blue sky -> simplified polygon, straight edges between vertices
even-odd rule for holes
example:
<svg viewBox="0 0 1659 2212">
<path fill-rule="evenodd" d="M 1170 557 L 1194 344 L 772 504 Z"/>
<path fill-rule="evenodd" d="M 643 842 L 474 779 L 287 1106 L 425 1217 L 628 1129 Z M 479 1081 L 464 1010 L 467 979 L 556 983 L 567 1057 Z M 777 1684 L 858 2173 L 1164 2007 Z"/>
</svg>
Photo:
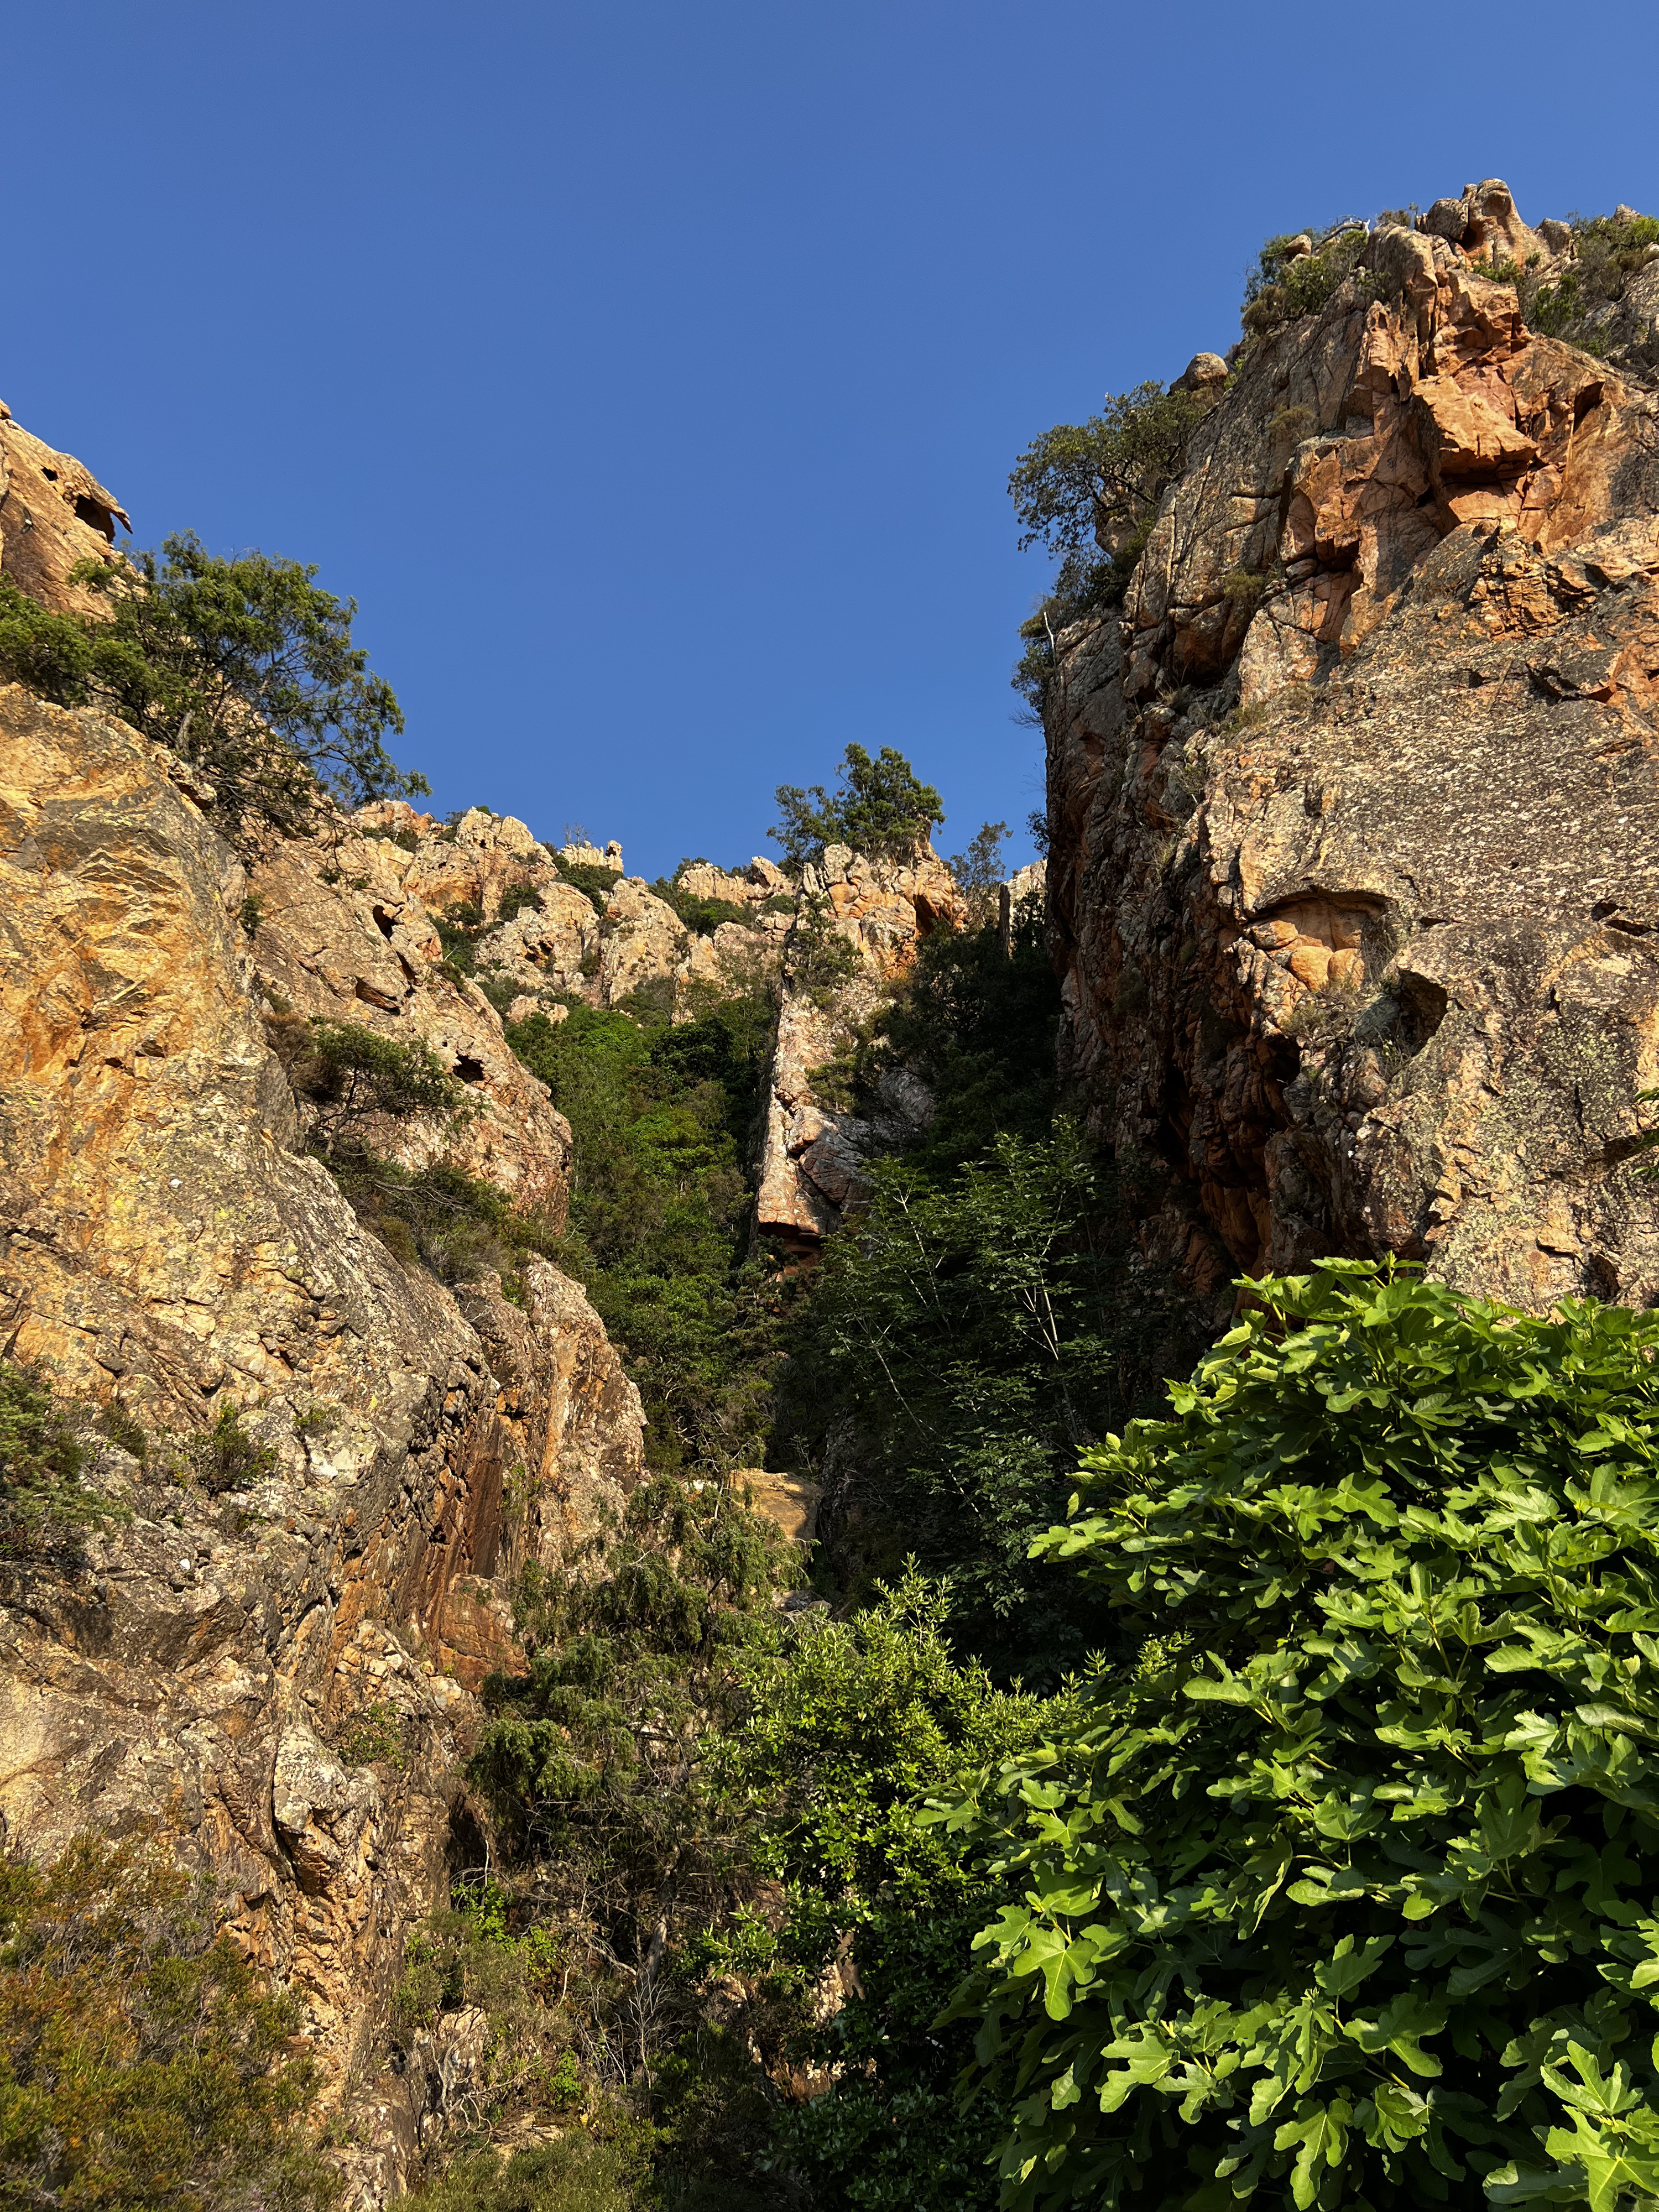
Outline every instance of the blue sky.
<svg viewBox="0 0 1659 2212">
<path fill-rule="evenodd" d="M 1020 823 L 1040 796 L 1040 754 L 1006 685 L 1017 628 L 1043 576 L 1018 553 L 1004 485 L 1012 458 L 1037 431 L 1234 337 L 1243 271 L 1265 234 L 1507 177 L 1525 216 L 1659 204 L 1659 9 L 1614 3 L 1581 18 L 1531 3 L 1493 12 L 1079 4 L 609 0 L 605 7 L 290 0 L 283 9 L 81 0 L 74 7 L 7 6 L 7 229 L 0 392 L 27 428 L 81 456 L 130 507 L 141 544 L 191 526 L 216 550 L 255 545 L 319 563 L 323 582 L 360 600 L 359 634 L 408 712 L 402 757 L 429 775 L 441 809 L 482 799 L 558 838 L 568 823 L 625 841 L 629 867 L 653 875 L 688 853 L 727 860 L 762 848 L 775 783 L 828 779 L 846 742 L 899 745 L 945 796 L 952 851 L 988 816 Z"/>
</svg>

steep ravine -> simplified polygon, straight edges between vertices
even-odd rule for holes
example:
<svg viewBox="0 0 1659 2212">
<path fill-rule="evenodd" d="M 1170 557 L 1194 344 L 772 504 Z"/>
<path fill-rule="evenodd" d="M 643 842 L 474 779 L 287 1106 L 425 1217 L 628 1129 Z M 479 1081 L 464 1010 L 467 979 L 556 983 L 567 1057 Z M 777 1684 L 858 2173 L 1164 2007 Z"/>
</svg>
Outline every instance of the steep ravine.
<svg viewBox="0 0 1659 2212">
<path fill-rule="evenodd" d="M 229 842 L 197 773 L 110 715 L 0 686 L 0 1350 L 106 1425 L 88 1478 L 112 1509 L 75 1573 L 0 1568 L 0 1818 L 8 1850 L 45 1861 L 78 1832 L 149 1833 L 213 1884 L 233 1942 L 297 1997 L 352 2203 L 376 2207 L 425 2175 L 479 2056 L 479 2016 L 447 2012 L 387 2064 L 382 2037 L 411 1936 L 494 1849 L 488 1812 L 463 1779 L 491 1671 L 523 1666 L 512 1602 L 527 1565 L 557 1577 L 655 1463 L 641 1395 L 580 1283 L 553 1263 L 579 1172 L 569 1124 L 508 1042 L 509 1028 L 614 1014 L 663 1024 L 743 992 L 775 994 L 777 1019 L 747 1158 L 756 1236 L 801 1280 L 865 1188 L 870 1157 L 925 1129 L 933 1103 L 896 1055 L 860 1091 L 828 1066 L 887 1002 L 923 939 L 963 926 L 963 897 L 932 848 L 874 860 L 834 843 L 792 881 L 768 860 L 647 885 L 613 845 L 556 848 L 481 807 L 444 823 L 399 799 L 325 816 L 313 834 Z M 1231 1311 L 1239 1273 L 1391 1252 L 1534 1311 L 1580 1291 L 1642 1305 L 1659 1298 L 1659 1222 L 1635 1157 L 1659 1066 L 1659 428 L 1650 268 L 1607 325 L 1602 357 L 1529 329 L 1492 257 L 1555 269 L 1571 251 L 1565 225 L 1528 228 L 1492 180 L 1411 227 L 1385 221 L 1324 307 L 1190 373 L 1213 397 L 1121 597 L 1062 631 L 1042 688 L 1048 771 L 1048 933 L 1064 994 L 1064 1088 L 1129 1192 L 1141 1251 L 1115 1282 L 1176 1283 L 1210 1328 Z M 434 1269 L 317 1157 L 333 1103 L 301 1076 L 318 1024 L 430 1056 L 460 1108 L 358 1112 L 356 1135 L 389 1172 L 455 1171 L 536 1224 L 543 1248 Z M 112 494 L 0 413 L 0 571 L 47 607 L 82 607 L 70 570 L 125 521 Z M 726 1465 L 793 1537 L 810 1532 L 814 1486 Z M 803 900 L 847 951 L 833 994 L 806 979 Z M 841 1954 L 813 2002 L 827 2018 L 858 1976 Z M 252 1456 L 220 1481 L 216 1437 Z"/>
<path fill-rule="evenodd" d="M 510 1598 L 527 1561 L 550 1570 L 637 1485 L 646 1462 L 641 1399 L 578 1283 L 532 1256 L 507 1297 L 496 1273 L 446 1284 L 368 1229 L 307 1145 L 324 1109 L 289 1086 L 295 1043 L 318 1020 L 429 1051 L 464 1095 L 463 1113 L 365 1114 L 356 1132 L 376 1157 L 416 1174 L 441 1158 L 556 1231 L 571 1182 L 570 1129 L 505 1042 L 502 1019 L 779 976 L 793 907 L 776 867 L 691 871 L 684 889 L 742 917 L 699 933 L 623 866 L 620 848 L 547 850 L 521 824 L 477 810 L 446 825 L 399 801 L 326 817 L 314 836 L 228 843 L 196 773 L 106 714 L 55 707 L 11 684 L 0 688 L 0 1116 L 6 1240 L 0 1271 L 0 1347 L 83 1409 L 118 1408 L 133 1450 L 104 1440 L 88 1477 L 113 1510 L 70 1576 L 16 1565 L 0 1571 L 0 1820 L 8 1849 L 47 1860 L 78 1832 L 158 1834 L 179 1862 L 209 1877 L 235 1944 L 298 1997 L 356 2202 L 374 2203 L 406 2185 L 441 2132 L 459 2058 L 432 2034 L 392 2073 L 377 2046 L 409 1938 L 479 1851 L 482 1814 L 460 1778 L 488 1671 L 514 1661 Z M 757 1177 L 765 1229 L 820 1237 L 857 1176 L 856 1135 L 814 1107 L 806 1078 L 825 1024 L 788 991 Z M 5 573 L 50 608 L 78 609 L 72 562 L 105 549 L 119 511 L 73 459 L 53 452 L 0 420 L 0 536 Z M 939 863 L 874 870 L 848 853 L 827 867 L 835 927 L 854 945 L 860 1007 L 873 1004 L 919 930 L 950 921 L 955 892 Z M 213 1479 L 212 1441 L 225 1419 L 259 1456 L 250 1477 Z M 761 1498 L 799 1531 L 801 1496 L 785 1482 Z"/>
</svg>

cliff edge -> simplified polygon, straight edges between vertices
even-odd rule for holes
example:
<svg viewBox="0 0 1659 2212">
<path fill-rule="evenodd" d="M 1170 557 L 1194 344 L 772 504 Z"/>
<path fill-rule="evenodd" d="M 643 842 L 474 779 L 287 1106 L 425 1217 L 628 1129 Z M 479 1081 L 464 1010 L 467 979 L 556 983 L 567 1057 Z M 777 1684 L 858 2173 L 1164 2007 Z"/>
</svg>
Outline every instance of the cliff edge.
<svg viewBox="0 0 1659 2212">
<path fill-rule="evenodd" d="M 1452 1283 L 1533 1309 L 1578 1291 L 1644 1304 L 1659 1297 L 1659 1243 L 1652 1195 L 1632 1166 L 1644 1091 L 1659 1079 L 1659 399 L 1633 283 L 1598 356 L 1527 327 L 1513 275 L 1523 257 L 1547 276 L 1571 259 L 1567 225 L 1525 226 L 1495 179 L 1434 207 L 1418 228 L 1385 218 L 1325 307 L 1193 366 L 1220 394 L 1192 438 L 1122 600 L 1064 631 L 1045 685 L 1052 939 L 1068 1006 L 1067 1054 L 1095 1126 L 1149 1182 L 1148 1248 L 1222 1312 L 1230 1276 L 1341 1252 L 1425 1260 Z"/>
</svg>

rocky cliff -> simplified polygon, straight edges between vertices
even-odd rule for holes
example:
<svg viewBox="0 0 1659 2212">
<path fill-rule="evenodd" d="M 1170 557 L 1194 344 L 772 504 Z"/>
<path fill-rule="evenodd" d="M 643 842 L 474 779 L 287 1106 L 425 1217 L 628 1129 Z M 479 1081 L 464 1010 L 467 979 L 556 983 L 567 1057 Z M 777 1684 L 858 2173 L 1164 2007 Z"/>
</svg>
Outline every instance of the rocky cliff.
<svg viewBox="0 0 1659 2212">
<path fill-rule="evenodd" d="M 97 1444 L 91 1479 L 111 1512 L 68 1574 L 0 1559 L 0 1832 L 9 1848 L 50 1857 L 77 1832 L 152 1832 L 210 1881 L 235 1942 L 299 1997 L 358 2202 L 394 2194 L 442 2130 L 444 2101 L 480 2054 L 440 2043 L 477 2030 L 470 2014 L 422 2036 L 399 2074 L 374 2056 L 408 1938 L 480 1850 L 480 1814 L 460 1780 L 489 1671 L 517 1665 L 510 1594 L 526 1561 L 555 1570 L 638 1483 L 645 1462 L 640 1398 L 580 1286 L 534 1257 L 509 1285 L 483 1265 L 442 1281 L 355 1207 L 323 1157 L 337 1099 L 301 1078 L 311 1040 L 330 1033 L 419 1051 L 447 1085 L 445 1103 L 356 1113 L 353 1141 L 382 1174 L 459 1170 L 550 1231 L 564 1224 L 573 1170 L 569 1127 L 508 1045 L 506 1024 L 583 1005 L 684 1017 L 726 992 L 775 983 L 784 1006 L 763 1172 L 781 1226 L 821 1237 L 856 1178 L 858 1129 L 812 1104 L 810 1071 L 902 969 L 918 934 L 956 914 L 950 874 L 930 854 L 903 868 L 833 850 L 807 884 L 853 969 L 828 1006 L 790 981 L 798 892 L 767 860 L 732 874 L 700 862 L 655 889 L 624 872 L 620 846 L 548 848 L 522 823 L 478 808 L 444 822 L 399 801 L 319 811 L 308 835 L 224 836 L 200 774 L 103 711 L 58 708 L 15 684 L 0 688 L 0 1351 L 47 1381 Z M 122 512 L 82 466 L 0 416 L 0 572 L 56 612 L 83 611 L 75 562 L 107 552 Z M 793 1534 L 810 1534 L 812 1486 L 744 1469 L 738 1478 Z"/>
<path fill-rule="evenodd" d="M 417 1169 L 441 1152 L 521 1208 L 557 1223 L 568 1192 L 568 1129 L 506 1046 L 495 1005 L 445 954 L 431 908 L 460 897 L 483 909 L 544 864 L 519 826 L 477 814 L 423 840 L 380 818 L 329 817 L 319 836 L 240 854 L 218 835 L 187 770 L 120 722 L 0 687 L 0 1345 L 123 1441 L 103 1444 L 93 1479 L 114 1510 L 72 1576 L 0 1569 L 0 1814 L 10 1847 L 48 1856 L 78 1830 L 154 1830 L 215 1883 L 233 1936 L 297 1994 L 368 2198 L 393 2185 L 419 2136 L 427 2083 L 417 2068 L 368 2103 L 353 2073 L 384 2017 L 408 1929 L 443 1898 L 471 1821 L 459 1778 L 485 1672 L 512 1657 L 507 1591 L 526 1559 L 551 1565 L 636 1482 L 643 1463 L 639 1399 L 579 1286 L 532 1259 L 513 1304 L 490 1274 L 447 1288 L 368 1231 L 304 1139 L 317 1109 L 291 1089 L 272 1037 L 308 1014 L 428 1047 L 469 1102 L 460 1118 L 416 1115 L 376 1133 L 381 1154 Z M 85 518 L 15 514 L 26 440 L 5 423 L 4 571 L 61 607 Z"/>
<path fill-rule="evenodd" d="M 1053 941 L 1069 1007 L 1068 1059 L 1096 1126 L 1151 1185 L 1147 1246 L 1222 1311 L 1238 1270 L 1296 1267 L 1318 1253 L 1396 1254 L 1428 1262 L 1453 1282 L 1532 1308 L 1579 1291 L 1644 1304 L 1659 1297 L 1659 1224 L 1630 1159 L 1659 1066 L 1659 413 L 1652 335 L 1659 309 L 1659 248 L 1581 333 L 1593 353 L 1527 326 L 1514 270 L 1560 285 L 1572 272 L 1576 234 L 1564 223 L 1528 228 L 1495 179 L 1435 205 L 1417 226 L 1385 218 L 1324 308 L 1194 363 L 1185 381 L 1220 395 L 1191 440 L 1123 600 L 1065 631 L 1045 686 Z"/>
<path fill-rule="evenodd" d="M 383 932 L 370 897 L 325 882 L 305 850 L 280 853 L 255 872 L 281 915 L 244 930 L 245 871 L 155 749 L 100 715 L 55 709 L 11 686 L 0 691 L 0 876 L 4 884 L 0 1086 L 6 1241 L 0 1283 L 6 1349 L 89 1406 L 119 1406 L 132 1451 L 106 1448 L 97 1482 L 127 1516 L 90 1539 L 88 1570 L 67 1583 L 13 1572 L 0 1613 L 0 1808 L 13 1846 L 49 1852 L 87 1825 L 114 1835 L 153 1822 L 219 1884 L 234 1934 L 297 1991 L 337 2087 L 383 2010 L 405 1929 L 441 1894 L 460 1804 L 453 1776 L 476 1712 L 471 1692 L 507 1649 L 507 1582 L 526 1556 L 556 1560 L 572 1534 L 635 1480 L 641 1462 L 638 1400 L 577 1285 L 532 1262 L 520 1306 L 486 1279 L 451 1292 L 364 1231 L 324 1167 L 299 1151 L 300 1112 L 265 1034 L 274 978 L 306 1004 L 420 1027 L 488 1100 L 465 1137 L 476 1168 L 515 1196 L 562 1204 L 567 1156 L 563 1124 L 504 1048 L 493 1010 L 421 966 L 421 927 Z M 244 1480 L 218 1482 L 203 1448 L 228 1413 L 259 1455 Z M 417 1127 L 405 1133 L 411 1158 L 434 1141 Z"/>
</svg>

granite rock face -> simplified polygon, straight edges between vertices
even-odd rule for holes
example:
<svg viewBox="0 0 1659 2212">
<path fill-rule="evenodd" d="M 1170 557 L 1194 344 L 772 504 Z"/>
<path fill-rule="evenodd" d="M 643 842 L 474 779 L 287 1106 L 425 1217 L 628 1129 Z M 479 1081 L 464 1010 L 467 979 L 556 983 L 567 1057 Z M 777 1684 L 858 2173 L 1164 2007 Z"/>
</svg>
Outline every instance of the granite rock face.
<svg viewBox="0 0 1659 2212">
<path fill-rule="evenodd" d="M 0 403 L 0 573 L 40 603 L 59 612 L 89 611 L 98 605 L 96 596 L 70 580 L 73 568 L 82 559 L 108 559 L 118 524 L 130 531 L 130 520 L 118 503 L 75 457 L 57 452 L 11 420 L 9 410 Z"/>
<path fill-rule="evenodd" d="M 699 984 L 725 991 L 777 971 L 788 916 L 761 908 L 784 887 L 780 871 L 758 859 L 745 876 L 730 876 L 702 864 L 685 872 L 683 884 L 696 898 L 719 898 L 745 911 L 745 921 L 723 922 L 708 935 L 693 930 L 641 878 L 623 874 L 620 843 L 546 848 L 520 822 L 476 807 L 453 823 L 441 823 L 401 800 L 367 807 L 324 833 L 334 877 L 348 883 L 411 977 L 444 962 L 438 919 L 469 918 L 473 979 L 462 981 L 465 993 L 520 1021 L 539 1011 L 560 1020 L 572 999 L 609 1010 L 642 991 L 684 1013 Z"/>
<path fill-rule="evenodd" d="M 1340 1251 L 1419 1258 L 1458 1285 L 1532 1308 L 1577 1291 L 1642 1302 L 1659 1297 L 1659 1222 L 1630 1158 L 1645 1117 L 1636 1095 L 1659 1078 L 1659 390 L 1522 325 L 1514 289 L 1482 275 L 1477 257 L 1553 249 L 1491 179 L 1409 229 L 1382 227 L 1326 310 L 1244 347 L 1162 508 L 1123 606 L 1066 631 L 1047 697 L 1051 927 L 1069 1016 L 1066 1049 L 1096 1126 L 1149 1181 L 1148 1248 L 1224 1311 L 1231 1275 Z"/>
<path fill-rule="evenodd" d="M 324 1167 L 301 1152 L 302 1117 L 265 1033 L 273 1000 L 428 1037 L 481 1094 L 484 1109 L 463 1132 L 471 1170 L 556 1217 L 566 1200 L 568 1131 L 507 1052 L 489 1002 L 435 969 L 423 913 L 374 843 L 345 824 L 327 860 L 309 843 L 272 851 L 249 872 L 210 825 L 170 757 L 116 720 L 3 688 L 0 717 L 0 1343 L 92 1411 L 115 1402 L 148 1434 L 143 1459 L 108 1445 L 91 1478 L 117 1510 L 73 1576 L 9 1566 L 0 1578 L 0 1808 L 10 1846 L 47 1855 L 84 1826 L 118 1835 L 148 1824 L 215 1880 L 234 1938 L 295 1990 L 334 2099 L 383 2019 L 407 1930 L 444 1897 L 465 1795 L 458 1776 L 479 1715 L 472 1692 L 492 1667 L 513 1662 L 507 1589 L 526 1558 L 553 1565 L 640 1477 L 642 1429 L 638 1398 L 579 1286 L 533 1261 L 514 1305 L 491 1277 L 451 1291 L 364 1231 Z M 356 2193 L 374 2200 L 395 2186 L 416 2133 L 386 2106 L 361 2127 Z M 223 1480 L 212 1427 L 228 1414 L 262 1457 Z M 436 1132 L 403 1132 L 410 1160 L 430 1154 Z"/>
</svg>

